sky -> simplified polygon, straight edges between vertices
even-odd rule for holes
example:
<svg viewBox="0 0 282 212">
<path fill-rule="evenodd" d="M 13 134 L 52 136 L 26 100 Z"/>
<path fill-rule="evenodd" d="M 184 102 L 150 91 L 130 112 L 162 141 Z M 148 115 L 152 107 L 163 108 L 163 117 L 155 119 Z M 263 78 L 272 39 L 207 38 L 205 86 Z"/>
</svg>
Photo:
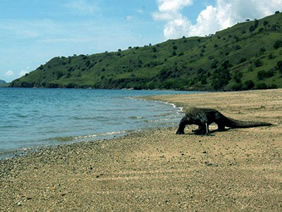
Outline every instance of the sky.
<svg viewBox="0 0 282 212">
<path fill-rule="evenodd" d="M 0 0 L 0 79 L 9 82 L 24 75 L 57 56 L 69 56 L 83 54 L 91 54 L 117 50 L 137 46 L 160 43 L 170 39 L 194 36 L 205 36 L 248 19 L 259 19 L 272 14 L 276 11 L 282 11 L 282 0 L 46 0 Z"/>
</svg>

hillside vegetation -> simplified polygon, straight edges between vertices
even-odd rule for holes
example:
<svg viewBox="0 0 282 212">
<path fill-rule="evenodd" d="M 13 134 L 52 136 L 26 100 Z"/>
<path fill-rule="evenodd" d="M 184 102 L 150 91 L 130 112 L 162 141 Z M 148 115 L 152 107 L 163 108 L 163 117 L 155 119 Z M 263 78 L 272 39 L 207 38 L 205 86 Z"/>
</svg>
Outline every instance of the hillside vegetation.
<svg viewBox="0 0 282 212">
<path fill-rule="evenodd" d="M 198 37 L 182 38 L 174 40 L 169 40 L 163 43 L 141 47 L 130 47 L 126 50 L 119 50 L 116 52 L 108 52 L 90 55 L 76 55 L 68 57 L 55 57 L 45 64 L 40 66 L 34 71 L 12 82 L 9 86 L 18 87 L 79 88 L 123 88 L 146 89 L 170 89 L 193 90 L 232 90 L 278 88 L 282 88 L 282 13 L 276 12 L 276 14 L 260 20 L 248 21 L 241 23 L 212 35 L 204 37 Z"/>
<path fill-rule="evenodd" d="M 0 79 L 0 88 L 3 87 L 8 87 L 9 85 L 9 83 L 5 82 L 5 81 Z"/>
</svg>

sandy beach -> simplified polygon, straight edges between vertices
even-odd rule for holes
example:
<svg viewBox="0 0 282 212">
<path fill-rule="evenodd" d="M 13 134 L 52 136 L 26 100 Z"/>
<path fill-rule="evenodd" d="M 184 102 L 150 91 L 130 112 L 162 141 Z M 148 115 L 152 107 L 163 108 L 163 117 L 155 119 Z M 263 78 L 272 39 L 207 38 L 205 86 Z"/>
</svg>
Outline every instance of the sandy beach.
<svg viewBox="0 0 282 212">
<path fill-rule="evenodd" d="M 0 211 L 282 211 L 282 168 L 281 164 L 282 144 L 282 89 L 267 90 L 236 92 L 224 92 L 150 97 L 150 100 L 163 101 L 173 103 L 184 108 L 194 106 L 215 108 L 228 117 L 240 120 L 271 122 L 275 126 L 240 129 L 233 129 L 222 132 L 216 132 L 207 136 L 192 135 L 193 126 L 187 126 L 185 135 L 176 135 L 177 125 L 173 128 L 149 130 L 131 134 L 120 138 L 67 145 L 44 149 L 24 156 L 0 161 Z M 215 125 L 210 127 L 217 129 Z"/>
</svg>

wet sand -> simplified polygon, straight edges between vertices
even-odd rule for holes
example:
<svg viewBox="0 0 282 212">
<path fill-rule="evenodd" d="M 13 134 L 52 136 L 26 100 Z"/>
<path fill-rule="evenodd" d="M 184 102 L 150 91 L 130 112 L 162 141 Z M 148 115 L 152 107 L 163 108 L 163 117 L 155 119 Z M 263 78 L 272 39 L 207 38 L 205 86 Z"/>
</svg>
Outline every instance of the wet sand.
<svg viewBox="0 0 282 212">
<path fill-rule="evenodd" d="M 171 102 L 185 108 L 191 106 L 216 108 L 228 117 L 243 120 L 250 120 L 270 122 L 275 126 L 240 129 L 233 129 L 223 132 L 216 132 L 208 136 L 193 135 L 191 131 L 194 127 L 186 127 L 186 135 L 175 135 L 176 128 L 149 130 L 115 139 L 59 146 L 55 148 L 49 148 L 21 157 L 0 161 L 0 211 L 282 211 L 282 168 L 281 164 L 282 144 L 282 89 L 256 91 L 207 93 L 189 95 L 157 96 L 149 99 Z M 210 127 L 216 129 L 216 125 Z"/>
</svg>

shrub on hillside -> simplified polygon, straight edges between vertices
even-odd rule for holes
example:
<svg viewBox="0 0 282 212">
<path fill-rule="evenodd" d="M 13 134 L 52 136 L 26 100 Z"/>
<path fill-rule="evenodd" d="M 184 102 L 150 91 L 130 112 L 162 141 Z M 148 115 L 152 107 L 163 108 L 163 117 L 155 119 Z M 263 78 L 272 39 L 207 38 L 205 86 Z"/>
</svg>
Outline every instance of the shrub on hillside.
<svg viewBox="0 0 282 212">
<path fill-rule="evenodd" d="M 239 71 L 240 72 L 236 72 L 234 75 L 233 79 L 234 79 L 236 83 L 241 83 L 241 80 L 243 76 L 243 73 Z"/>
<path fill-rule="evenodd" d="M 262 70 L 258 72 L 257 75 L 257 76 L 259 80 L 263 80 L 263 79 L 272 77 L 274 75 L 273 71 L 269 70 L 271 71 L 266 71 Z"/>
<path fill-rule="evenodd" d="M 241 46 L 239 45 L 235 45 L 232 47 L 236 50 L 242 49 L 241 48 Z"/>
<path fill-rule="evenodd" d="M 260 47 L 260 52 L 262 53 L 266 52 L 266 50 L 263 46 L 261 49 Z"/>
<path fill-rule="evenodd" d="M 217 68 L 218 60 L 215 59 L 212 63 L 211 66 L 211 68 Z"/>
<path fill-rule="evenodd" d="M 247 59 L 245 58 L 241 58 L 239 62 L 239 64 L 247 61 Z"/>
<path fill-rule="evenodd" d="M 282 61 L 278 61 L 276 67 L 277 71 L 278 69 L 282 77 Z"/>
<path fill-rule="evenodd" d="M 259 67 L 263 65 L 263 62 L 259 59 L 257 59 L 254 63 L 256 67 Z"/>
<path fill-rule="evenodd" d="M 226 86 L 229 82 L 231 78 L 230 75 L 230 71 L 227 69 L 219 68 L 221 69 L 218 69 L 213 73 L 212 78 L 212 87 L 217 90 L 220 89 L 224 88 L 224 86 Z"/>
<path fill-rule="evenodd" d="M 254 70 L 253 66 L 251 64 L 248 68 L 248 72 L 253 72 Z"/>
<path fill-rule="evenodd" d="M 43 64 L 42 66 L 41 64 L 39 67 L 40 70 L 43 70 L 44 68 Z"/>
<path fill-rule="evenodd" d="M 254 30 L 258 27 L 259 21 L 257 20 L 255 20 L 254 25 L 252 25 L 249 29 L 250 32 L 256 31 Z"/>
<path fill-rule="evenodd" d="M 268 59 L 274 59 L 275 57 L 275 56 L 272 52 L 268 55 Z"/>
<path fill-rule="evenodd" d="M 282 40 L 278 40 L 274 43 L 273 47 L 276 49 L 280 48 L 281 46 L 282 48 Z"/>
<path fill-rule="evenodd" d="M 237 83 L 233 85 L 231 89 L 236 91 L 243 90 L 243 87 L 242 83 Z"/>
<path fill-rule="evenodd" d="M 207 83 L 207 78 L 205 77 L 201 79 L 201 85 L 206 85 Z"/>
<path fill-rule="evenodd" d="M 57 75 L 57 80 L 61 78 L 64 74 L 62 72 L 58 72 Z"/>
<path fill-rule="evenodd" d="M 245 87 L 244 85 L 245 89 L 253 89 L 255 85 L 253 81 L 251 80 L 249 80 L 244 83 Z"/>
<path fill-rule="evenodd" d="M 264 83 L 260 83 L 256 85 L 256 88 L 259 89 L 267 89 L 268 88 L 266 84 Z"/>
</svg>

